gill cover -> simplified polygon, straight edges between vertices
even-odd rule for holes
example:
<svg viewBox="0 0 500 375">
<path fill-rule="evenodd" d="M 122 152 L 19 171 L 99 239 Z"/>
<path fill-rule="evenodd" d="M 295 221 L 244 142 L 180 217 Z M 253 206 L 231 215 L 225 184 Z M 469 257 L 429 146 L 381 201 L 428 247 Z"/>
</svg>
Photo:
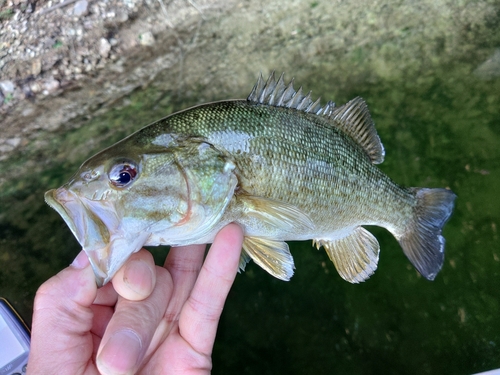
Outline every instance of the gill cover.
<svg viewBox="0 0 500 375">
<path fill-rule="evenodd" d="M 191 138 L 184 141 L 180 141 L 172 151 L 177 164 L 186 181 L 188 194 L 188 215 L 176 225 L 180 230 L 176 232 L 174 244 L 184 244 L 188 242 L 193 243 L 212 232 L 232 198 L 238 181 L 234 173 L 235 165 L 232 160 L 211 144 L 202 139 Z"/>
</svg>

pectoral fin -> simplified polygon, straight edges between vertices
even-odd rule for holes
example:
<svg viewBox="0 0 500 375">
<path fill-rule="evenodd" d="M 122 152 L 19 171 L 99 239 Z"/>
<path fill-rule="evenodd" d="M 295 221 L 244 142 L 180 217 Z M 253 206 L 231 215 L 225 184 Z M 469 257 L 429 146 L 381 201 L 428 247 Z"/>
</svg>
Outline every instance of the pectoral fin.
<svg viewBox="0 0 500 375">
<path fill-rule="evenodd" d="M 282 280 L 287 281 L 293 276 L 294 264 L 293 258 L 286 243 L 281 241 L 276 241 L 262 238 L 252 237 L 245 237 L 243 244 L 243 252 L 240 261 L 240 269 L 244 269 L 244 267 L 248 261 L 248 257 L 269 273 L 275 277 Z"/>
<path fill-rule="evenodd" d="M 245 271 L 246 266 L 251 259 L 247 252 L 246 251 L 242 251 L 240 256 L 239 267 L 238 272 Z"/>
<path fill-rule="evenodd" d="M 311 219 L 297 207 L 286 203 L 265 198 L 246 195 L 239 195 L 238 200 L 243 204 L 244 216 L 255 219 L 264 225 L 282 230 L 293 231 L 307 229 L 312 230 L 314 225 Z"/>
<path fill-rule="evenodd" d="M 312 242 L 318 247 L 323 246 L 336 268 L 341 277 L 345 280 L 352 283 L 358 283 L 363 281 L 370 277 L 376 271 L 379 255 L 379 244 L 375 237 L 369 232 L 361 227 L 357 227 L 348 235 L 340 239 L 331 240 L 329 239 L 316 239 Z"/>
</svg>

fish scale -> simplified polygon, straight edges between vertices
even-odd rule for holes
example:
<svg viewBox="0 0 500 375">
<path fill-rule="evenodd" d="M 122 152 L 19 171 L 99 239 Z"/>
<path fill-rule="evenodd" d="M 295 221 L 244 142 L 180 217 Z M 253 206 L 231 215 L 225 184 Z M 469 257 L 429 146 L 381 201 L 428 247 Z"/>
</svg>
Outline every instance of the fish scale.
<svg viewBox="0 0 500 375">
<path fill-rule="evenodd" d="M 424 277 L 433 280 L 443 265 L 445 240 L 441 234 L 443 226 L 452 213 L 455 195 L 446 189 L 410 188 L 401 187 L 375 166 L 384 160 L 385 152 L 365 103 L 360 97 L 338 107 L 331 101 L 322 107 L 319 100 L 312 101 L 311 96 L 293 88 L 293 82 L 286 85 L 282 75 L 277 81 L 273 73 L 265 83 L 261 76 L 247 100 L 231 100 L 201 105 L 173 114 L 142 129 L 87 160 L 69 183 L 58 189 L 46 193 L 46 201 L 61 214 L 89 256 L 98 284 L 106 283 L 133 252 L 145 245 L 182 245 L 211 242 L 221 227 L 236 221 L 245 231 L 240 269 L 244 270 L 246 263 L 251 259 L 278 279 L 289 280 L 294 271 L 294 261 L 285 241 L 312 239 L 314 244 L 325 249 L 342 278 L 353 283 L 364 281 L 376 270 L 379 256 L 379 243 L 362 225 L 378 225 L 390 231 L 399 242 L 409 260 Z"/>
<path fill-rule="evenodd" d="M 227 149 L 226 141 L 228 137 L 220 139 L 213 135 L 221 131 L 245 133 L 250 136 L 239 145 L 239 150 L 249 149 L 247 152 L 234 152 L 235 145 L 231 145 L 239 172 L 239 181 L 242 188 L 252 195 L 267 197 L 292 204 L 313 217 L 317 229 L 329 230 L 353 225 L 370 224 L 379 225 L 395 221 L 390 215 L 402 216 L 401 211 L 405 211 L 406 217 L 416 201 L 414 197 L 396 184 L 371 163 L 362 150 L 325 120 L 309 114 L 302 119 L 303 113 L 296 110 L 277 111 L 275 107 L 264 106 L 244 101 L 231 101 L 199 107 L 192 110 L 197 122 L 169 120 L 155 125 L 157 133 L 189 134 L 195 137 L 203 137 L 220 149 Z M 267 127 L 246 122 L 250 118 L 265 118 Z M 250 157 L 255 154 L 265 156 L 265 161 L 256 164 Z M 391 211 L 387 210 L 388 205 L 395 207 Z M 379 194 L 372 194 L 375 188 Z"/>
</svg>

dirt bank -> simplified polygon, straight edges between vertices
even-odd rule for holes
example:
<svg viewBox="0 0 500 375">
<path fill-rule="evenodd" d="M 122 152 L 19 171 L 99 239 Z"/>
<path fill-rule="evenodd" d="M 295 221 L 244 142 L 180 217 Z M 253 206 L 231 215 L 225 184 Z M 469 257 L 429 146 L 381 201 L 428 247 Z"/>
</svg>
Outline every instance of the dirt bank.
<svg viewBox="0 0 500 375">
<path fill-rule="evenodd" d="M 90 113 L 104 107 L 137 88 L 148 84 L 158 72 L 178 63 L 189 49 L 197 30 L 203 21 L 216 17 L 231 6 L 231 2 L 175 2 L 131 0 L 124 1 L 74 0 L 56 1 L 2 0 L 0 4 L 0 19 L 2 23 L 0 30 L 0 112 L 2 128 L 0 139 L 0 159 L 4 160 L 18 149 L 28 145 L 36 133 L 55 130 L 79 116 Z"/>
</svg>

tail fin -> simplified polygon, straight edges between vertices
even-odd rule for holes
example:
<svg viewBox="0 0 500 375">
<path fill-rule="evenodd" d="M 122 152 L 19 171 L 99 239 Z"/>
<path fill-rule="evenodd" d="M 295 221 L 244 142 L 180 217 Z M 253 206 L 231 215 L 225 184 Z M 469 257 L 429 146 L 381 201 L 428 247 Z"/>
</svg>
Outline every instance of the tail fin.
<svg viewBox="0 0 500 375">
<path fill-rule="evenodd" d="M 417 199 L 417 204 L 414 210 L 414 216 L 403 235 L 398 236 L 398 240 L 406 256 L 420 273 L 429 280 L 433 280 L 441 269 L 444 259 L 444 250 L 445 240 L 441 233 L 443 226 L 449 218 L 452 212 L 456 196 L 452 191 L 445 189 L 411 188 Z"/>
</svg>

